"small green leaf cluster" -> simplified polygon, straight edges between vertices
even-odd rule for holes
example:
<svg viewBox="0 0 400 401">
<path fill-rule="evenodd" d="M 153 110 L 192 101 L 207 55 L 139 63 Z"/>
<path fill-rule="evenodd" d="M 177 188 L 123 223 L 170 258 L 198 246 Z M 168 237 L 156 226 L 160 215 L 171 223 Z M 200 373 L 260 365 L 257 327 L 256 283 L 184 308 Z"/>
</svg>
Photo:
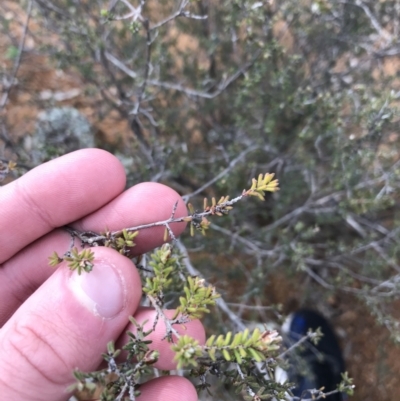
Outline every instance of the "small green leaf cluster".
<svg viewBox="0 0 400 401">
<path fill-rule="evenodd" d="M 311 330 L 308 331 L 307 335 L 310 340 L 314 345 L 318 345 L 319 342 L 323 336 L 322 330 L 319 326 L 315 331 Z"/>
<path fill-rule="evenodd" d="M 188 207 L 190 214 L 186 220 L 187 221 L 191 223 L 190 226 L 190 232 L 191 236 L 194 236 L 195 229 L 198 230 L 204 235 L 206 234 L 206 231 L 209 227 L 210 223 L 208 219 L 204 216 L 200 216 L 194 209 L 193 205 L 190 203 L 188 203 Z"/>
<path fill-rule="evenodd" d="M 189 366 L 198 367 L 197 359 L 200 357 L 208 356 L 212 362 L 219 360 L 241 364 L 245 361 L 252 361 L 259 362 L 263 361 L 280 348 L 281 338 L 276 331 L 269 331 L 261 332 L 257 327 L 251 335 L 248 329 L 233 335 L 231 331 L 224 335 L 217 336 L 213 335 L 209 338 L 204 346 L 200 346 L 196 340 L 186 335 L 180 337 L 178 341 L 172 348 L 176 354 L 175 359 L 178 363 L 178 368 Z"/>
<path fill-rule="evenodd" d="M 143 292 L 152 297 L 162 299 L 163 297 L 164 290 L 168 288 L 173 282 L 172 274 L 176 268 L 177 257 L 172 256 L 171 244 L 164 244 L 163 246 L 151 254 L 151 260 L 149 264 L 153 269 L 153 276 L 146 278 L 143 288 Z"/>
<path fill-rule="evenodd" d="M 145 331 L 144 326 L 147 322 L 146 320 L 143 324 L 139 324 L 133 317 L 130 317 L 130 322 L 136 327 L 135 333 L 128 331 L 127 334 L 129 336 L 129 340 L 127 344 L 123 346 L 123 350 L 128 352 L 127 360 L 130 361 L 135 360 L 142 361 L 146 365 L 151 365 L 158 361 L 159 355 L 159 351 L 149 349 L 149 345 L 153 342 L 150 340 L 146 340 L 147 336 L 152 333 L 152 329 Z"/>
<path fill-rule="evenodd" d="M 217 203 L 215 196 L 214 198 L 213 196 L 211 200 L 211 205 L 208 204 L 208 198 L 204 198 L 203 208 L 205 212 L 211 211 L 211 215 L 215 215 L 222 216 L 229 213 L 229 212 L 234 207 L 227 205 L 227 204 L 229 200 L 229 196 L 222 196 Z"/>
<path fill-rule="evenodd" d="M 249 395 L 244 395 L 243 398 L 247 401 L 253 401 L 270 400 L 271 398 L 270 390 L 269 392 L 265 387 L 261 387 L 257 392 L 257 393 L 251 396 Z"/>
<path fill-rule="evenodd" d="M 110 23 L 115 18 L 115 14 L 111 12 L 106 9 L 101 9 L 100 11 L 100 15 L 103 23 Z"/>
<path fill-rule="evenodd" d="M 60 262 L 61 263 L 64 259 L 57 254 L 58 253 L 54 251 L 52 255 L 49 258 L 49 265 L 53 267 L 57 266 Z"/>
<path fill-rule="evenodd" d="M 203 355 L 203 347 L 199 345 L 198 341 L 189 336 L 185 335 L 180 337 L 176 344 L 172 345 L 171 349 L 176 353 L 174 358 L 177 362 L 177 368 L 180 369 L 186 366 L 190 366 L 197 367 L 198 365 L 197 359 Z"/>
<path fill-rule="evenodd" d="M 128 255 L 131 248 L 135 246 L 134 240 L 139 233 L 139 231 L 132 230 L 126 229 L 112 233 L 107 229 L 92 245 L 109 247 L 116 250 L 123 255 Z"/>
<path fill-rule="evenodd" d="M 185 296 L 181 296 L 179 299 L 180 303 L 176 310 L 175 319 L 179 314 L 186 319 L 198 319 L 202 317 L 204 313 L 210 313 L 209 307 L 215 305 L 215 300 L 220 297 L 213 286 L 210 285 L 206 286 L 204 279 L 189 276 L 187 279 L 187 285 L 185 285 L 184 290 Z"/>
<path fill-rule="evenodd" d="M 353 379 L 349 377 L 348 372 L 345 372 L 341 374 L 342 378 L 342 380 L 338 387 L 338 391 L 341 392 L 345 393 L 350 396 L 354 395 L 354 390 L 355 386 L 353 384 Z"/>
<path fill-rule="evenodd" d="M 134 232 L 123 229 L 115 241 L 114 244 L 110 243 L 111 247 L 115 247 L 115 249 L 119 251 L 121 254 L 125 254 L 130 250 L 127 248 L 131 248 L 135 246 L 134 240 L 139 233 L 139 231 L 134 231 Z"/>
<path fill-rule="evenodd" d="M 250 189 L 244 192 L 244 196 L 245 195 L 255 196 L 262 200 L 265 200 L 264 195 L 265 197 L 265 192 L 275 192 L 279 190 L 279 183 L 277 179 L 273 180 L 274 173 L 267 173 L 263 176 L 262 174 L 259 175 L 257 181 L 254 177 L 252 180 L 252 185 Z"/>
<path fill-rule="evenodd" d="M 93 269 L 94 265 L 93 260 L 94 262 L 95 255 L 91 249 L 84 249 L 79 252 L 77 248 L 73 248 L 70 253 L 70 255 L 64 257 L 64 260 L 68 262 L 68 267 L 72 270 L 76 270 L 79 275 L 84 271 L 89 273 Z"/>
<path fill-rule="evenodd" d="M 217 337 L 213 335 L 207 340 L 205 348 L 211 359 L 215 361 L 218 354 L 222 354 L 223 358 L 228 361 L 234 361 L 241 364 L 244 359 L 252 359 L 258 362 L 265 360 L 266 356 L 272 352 L 278 350 L 282 339 L 281 338 L 276 331 L 269 331 L 261 332 L 257 327 L 251 335 L 248 329 L 245 330 L 234 335 L 229 331 L 225 336 L 221 335 Z"/>
<path fill-rule="evenodd" d="M 83 235 L 80 238 L 83 246 L 87 245 L 96 246 L 102 246 L 109 247 L 116 250 L 123 255 L 128 255 L 131 248 L 135 246 L 134 240 L 139 233 L 139 231 L 133 231 L 125 229 L 117 233 L 113 233 L 106 231 L 104 235 L 100 235 L 98 240 L 90 243 L 87 241 L 92 238 L 88 238 Z M 62 256 L 59 256 L 55 251 L 49 258 L 49 265 L 55 267 L 64 260 L 69 262 L 68 267 L 72 270 L 77 270 L 80 275 L 82 271 L 90 272 L 93 267 L 92 261 L 94 260 L 94 253 L 88 249 L 85 249 L 80 252 L 74 247 L 73 247 Z M 72 235 L 72 239 L 74 239 L 77 231 L 73 231 Z M 92 236 L 97 234 L 89 232 Z"/>
<path fill-rule="evenodd" d="M 149 350 L 148 346 L 152 341 L 144 339 L 152 332 L 152 330 L 144 331 L 144 322 L 141 326 L 133 317 L 130 317 L 129 320 L 134 325 L 136 329 L 135 333 L 129 332 L 127 333 L 129 337 L 129 342 L 122 348 L 129 353 L 128 354 L 127 360 L 132 360 L 133 358 L 137 358 L 141 359 Z"/>
<path fill-rule="evenodd" d="M 192 237 L 194 234 L 194 230 L 196 229 L 202 232 L 203 235 L 205 235 L 206 231 L 209 227 L 210 223 L 209 221 L 203 214 L 208 214 L 220 216 L 227 215 L 233 207 L 229 203 L 229 196 L 222 196 L 217 203 L 215 196 L 211 198 L 211 204 L 209 205 L 208 198 L 204 198 L 203 206 L 203 210 L 202 215 L 194 210 L 193 205 L 189 202 L 188 207 L 190 212 L 190 216 L 188 217 L 187 221 L 191 222 L 190 231 Z"/>
<path fill-rule="evenodd" d="M 68 262 L 68 266 L 71 270 L 76 271 L 80 275 L 83 271 L 88 272 L 92 271 L 94 264 L 93 262 L 95 257 L 94 253 L 89 249 L 84 249 L 80 252 L 75 246 L 72 250 L 66 253 L 65 256 L 61 257 L 55 252 L 49 257 L 49 264 L 54 267 L 60 263 L 64 260 Z"/>
</svg>

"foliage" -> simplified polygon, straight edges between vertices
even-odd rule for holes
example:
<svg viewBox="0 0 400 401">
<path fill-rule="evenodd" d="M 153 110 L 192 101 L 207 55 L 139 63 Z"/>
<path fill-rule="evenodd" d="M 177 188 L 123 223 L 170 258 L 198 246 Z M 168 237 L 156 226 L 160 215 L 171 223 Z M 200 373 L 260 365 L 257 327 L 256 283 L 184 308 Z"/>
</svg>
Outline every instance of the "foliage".
<svg viewBox="0 0 400 401">
<path fill-rule="evenodd" d="M 80 252 L 75 246 L 69 251 L 67 251 L 64 257 L 60 257 L 55 251 L 49 259 L 50 266 L 56 266 L 64 260 L 68 262 L 68 266 L 72 271 L 76 270 L 79 275 L 83 272 L 89 272 L 93 270 L 94 264 L 94 253 L 89 249 L 85 249 Z"/>
<path fill-rule="evenodd" d="M 37 0 L 20 3 L 31 13 L 37 25 L 35 33 L 25 32 L 34 42 L 34 49 L 20 47 L 17 39 L 11 36 L 7 54 L 12 63 L 0 67 L 5 84 L 0 109 L 6 109 L 9 93 L 15 89 L 20 54 L 46 56 L 59 70 L 80 76 L 82 93 L 93 99 L 95 123 L 114 111 L 128 124 L 129 134 L 117 132 L 115 144 L 97 144 L 117 154 L 125 162 L 129 185 L 145 180 L 162 182 L 183 193 L 186 202 L 201 206 L 204 196 L 208 199 L 200 213 L 193 205 L 187 218 L 193 235 L 197 229 L 207 235 L 201 240 L 208 253 L 205 258 L 195 236 L 176 245 L 185 258 L 170 254 L 163 262 L 161 253 L 152 256 L 152 276 L 144 278 L 146 291 L 155 300 L 171 296 L 174 291 L 183 291 L 187 306 L 179 311 L 190 315 L 195 294 L 189 283 L 174 278 L 184 271 L 219 282 L 224 289 L 239 281 L 241 285 L 222 297 L 255 306 L 267 304 L 266 283 L 278 269 L 296 277 L 298 283 L 309 283 L 298 290 L 302 301 L 309 304 L 321 303 L 333 294 L 346 294 L 364 302 L 380 323 L 387 327 L 396 341 L 400 341 L 400 328 L 396 314 L 396 303 L 400 295 L 398 204 L 399 180 L 399 98 L 398 61 L 400 11 L 396 0 L 374 1 L 287 0 L 269 1 L 244 0 L 209 2 L 204 0 L 175 2 L 163 0 L 134 1 L 109 1 Z M 273 171 L 283 188 L 266 199 L 264 206 L 252 201 L 235 204 L 234 210 L 225 195 L 218 201 L 217 194 L 236 194 L 258 171 Z M 11 138 L 12 124 L 4 119 L 1 141 L 5 142 L 0 174 L 14 157 L 21 171 L 33 167 L 34 161 L 21 143 Z M 261 319 L 256 313 L 233 312 L 220 297 L 216 304 L 225 318 L 205 317 L 215 331 L 245 330 L 243 319 Z M 135 240 L 121 232 L 96 234 L 70 232 L 87 245 L 109 245 L 126 255 Z M 250 195 L 263 196 L 259 191 L 272 175 L 255 179 Z M 35 106 L 45 110 L 58 102 L 54 96 L 49 99 L 34 99 Z M 272 388 L 261 383 L 250 397 L 261 397 Z M 86 266 L 81 254 L 73 254 L 70 262 L 81 268 Z M 10 23 L 6 11 L 0 17 L 3 32 L 8 32 Z M 167 222 L 159 222 L 165 229 L 166 239 L 175 240 Z M 221 266 L 221 254 L 229 259 L 229 272 Z M 197 271 L 186 256 L 199 260 Z M 207 284 L 202 290 L 212 298 L 213 291 Z M 57 156 L 52 148 L 42 161 Z M 224 216 L 215 222 L 207 220 L 211 215 Z M 54 264 L 65 256 L 53 255 Z M 242 377 L 236 369 L 231 380 Z M 277 312 L 273 318 L 279 320 L 283 317 Z"/>
<path fill-rule="evenodd" d="M 144 279 L 143 291 L 157 312 L 156 323 L 160 317 L 165 321 L 167 328 L 165 339 L 174 344 L 171 347 L 175 354 L 178 369 L 191 366 L 195 368 L 213 366 L 213 373 L 220 372 L 222 364 L 233 361 L 240 371 L 262 361 L 269 364 L 276 363 L 273 357 L 280 347 L 281 339 L 276 331 L 260 331 L 257 327 L 250 336 L 248 328 L 232 336 L 232 332 L 217 337 L 213 335 L 208 339 L 205 345 L 201 345 L 194 339 L 186 335 L 180 336 L 173 326 L 201 318 L 204 313 L 210 313 L 209 309 L 220 296 L 212 285 L 206 285 L 204 279 L 186 274 L 179 268 L 179 257 L 173 254 L 173 246 L 177 240 L 172 233 L 173 245 L 166 244 L 152 253 L 148 265 L 151 269 L 151 275 Z M 229 196 L 224 196 L 217 202 L 213 197 L 211 207 L 205 198 L 203 212 L 193 212 L 190 216 L 174 218 L 175 205 L 170 219 L 162 222 L 156 222 L 141 226 L 128 228 L 115 232 L 106 231 L 104 235 L 91 232 L 81 232 L 66 226 L 72 237 L 71 249 L 61 258 L 55 251 L 49 259 L 50 265 L 55 266 L 65 260 L 71 270 L 76 270 L 79 275 L 84 271 L 89 274 L 94 266 L 94 254 L 88 247 L 79 252 L 74 245 L 75 236 L 79 238 L 82 246 L 93 245 L 101 245 L 114 248 L 127 256 L 134 245 L 133 240 L 142 229 L 163 224 L 167 229 L 171 223 L 182 221 L 202 221 L 207 214 L 222 216 L 232 209 L 234 204 L 246 197 L 255 194 L 263 201 L 265 193 L 278 191 L 278 180 L 272 180 L 273 174 L 260 175 L 258 180 L 253 179 L 251 189 L 243 190 L 243 194 L 229 201 Z M 155 328 L 155 324 L 148 332 L 131 317 L 131 321 L 136 327 L 137 333 L 128 332 L 131 341 L 123 347 L 129 353 L 124 363 L 117 363 L 116 359 L 120 352 L 115 350 L 111 342 L 108 347 L 108 353 L 103 356 L 109 367 L 98 372 L 87 373 L 76 371 L 75 375 L 78 381 L 71 389 L 91 395 L 101 387 L 101 400 L 119 400 L 126 399 L 135 400 L 140 394 L 139 386 L 143 377 L 149 375 L 148 367 L 158 360 L 159 352 L 148 347 L 151 342 L 145 339 Z M 166 317 L 162 309 L 165 303 L 165 294 L 171 291 L 171 287 L 176 277 L 180 277 L 182 282 L 179 304 L 171 320 Z M 242 380 L 236 379 L 231 384 L 245 386 L 248 394 L 255 394 L 250 383 L 246 383 L 249 375 L 241 373 Z M 258 391 L 257 396 L 262 396 L 264 389 Z M 206 371 L 201 374 L 205 383 Z M 174 341 L 173 334 L 178 340 Z"/>
</svg>

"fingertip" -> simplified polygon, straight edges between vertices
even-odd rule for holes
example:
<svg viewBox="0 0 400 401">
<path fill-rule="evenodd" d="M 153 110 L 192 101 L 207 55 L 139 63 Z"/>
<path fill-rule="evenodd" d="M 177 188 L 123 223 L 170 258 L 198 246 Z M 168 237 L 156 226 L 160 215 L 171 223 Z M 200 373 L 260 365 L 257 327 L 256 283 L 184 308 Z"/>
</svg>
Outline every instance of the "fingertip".
<svg viewBox="0 0 400 401">
<path fill-rule="evenodd" d="M 124 167 L 119 159 L 109 152 L 98 148 L 87 148 L 78 150 L 65 155 L 55 160 L 61 160 L 65 159 L 68 164 L 79 166 L 82 168 L 82 161 L 86 166 L 85 170 L 91 170 L 93 175 L 97 175 L 98 177 L 109 178 L 107 185 L 111 185 L 116 188 L 115 192 L 122 192 L 126 184 L 126 175 Z"/>
</svg>

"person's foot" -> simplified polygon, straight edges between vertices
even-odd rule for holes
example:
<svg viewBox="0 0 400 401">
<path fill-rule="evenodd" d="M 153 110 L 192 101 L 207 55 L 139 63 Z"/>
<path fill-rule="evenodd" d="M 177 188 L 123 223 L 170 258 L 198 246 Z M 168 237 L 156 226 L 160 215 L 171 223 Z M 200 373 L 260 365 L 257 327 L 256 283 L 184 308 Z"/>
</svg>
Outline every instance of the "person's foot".
<svg viewBox="0 0 400 401">
<path fill-rule="evenodd" d="M 289 370 L 286 372 L 288 381 L 296 384 L 296 386 L 292 391 L 294 396 L 306 399 L 312 398 L 311 393 L 307 390 L 324 388 L 324 393 L 328 393 L 336 389 L 341 380 L 341 373 L 345 372 L 345 365 L 340 347 L 334 332 L 327 320 L 319 313 L 311 310 L 303 309 L 290 315 L 282 327 L 283 334 L 288 348 L 305 336 L 310 329 L 314 331 L 320 328 L 323 335 L 316 346 L 308 340 L 291 353 L 289 358 L 290 366 Z M 326 397 L 327 401 L 342 401 L 346 400 L 346 396 L 340 393 L 336 393 Z"/>
</svg>

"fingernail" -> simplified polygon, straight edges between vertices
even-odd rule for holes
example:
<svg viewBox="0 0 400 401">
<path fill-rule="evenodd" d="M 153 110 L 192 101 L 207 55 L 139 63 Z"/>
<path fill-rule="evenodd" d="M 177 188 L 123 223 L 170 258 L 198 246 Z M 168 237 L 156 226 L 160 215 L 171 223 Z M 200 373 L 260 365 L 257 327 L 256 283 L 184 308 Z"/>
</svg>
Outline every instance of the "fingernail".
<svg viewBox="0 0 400 401">
<path fill-rule="evenodd" d="M 75 271 L 71 276 L 70 280 L 72 289 L 78 300 L 82 304 L 95 314 L 101 317 L 109 319 L 114 317 L 123 309 L 125 301 L 125 291 L 122 279 L 115 266 L 105 260 L 99 260 L 95 259 L 93 269 L 90 273 L 82 272 L 79 276 Z"/>
</svg>

